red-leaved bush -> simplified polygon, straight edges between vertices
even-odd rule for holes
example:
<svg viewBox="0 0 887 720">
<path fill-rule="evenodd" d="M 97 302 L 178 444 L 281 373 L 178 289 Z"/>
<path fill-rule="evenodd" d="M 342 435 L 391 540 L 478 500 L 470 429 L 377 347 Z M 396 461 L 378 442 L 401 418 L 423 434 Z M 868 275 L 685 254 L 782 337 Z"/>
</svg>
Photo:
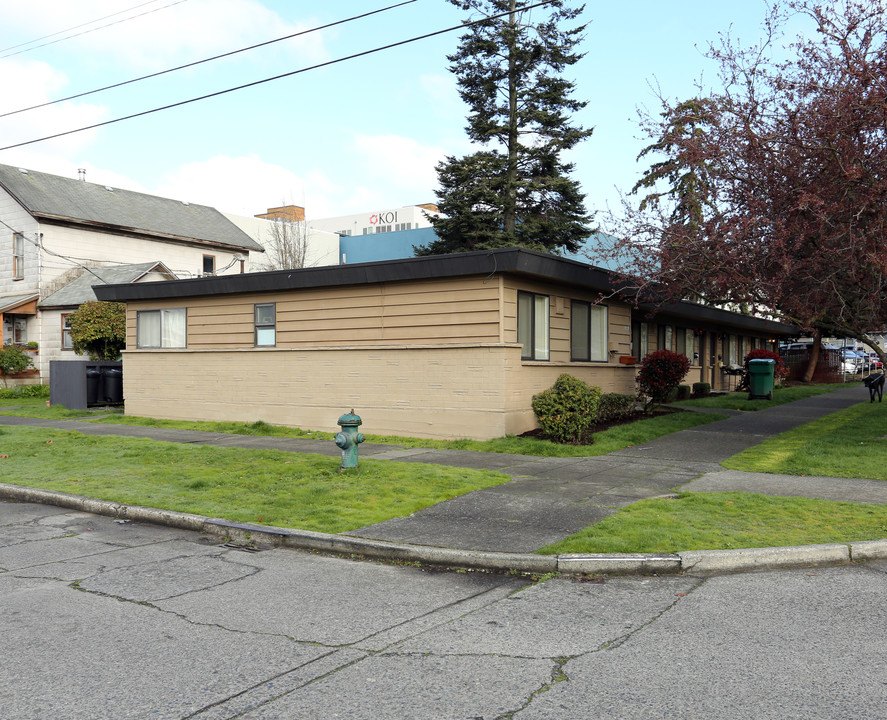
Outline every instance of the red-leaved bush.
<svg viewBox="0 0 887 720">
<path fill-rule="evenodd" d="M 690 366 L 689 360 L 683 355 L 667 350 L 660 350 L 649 353 L 640 362 L 641 367 L 637 377 L 637 382 L 639 394 L 650 398 L 645 404 L 645 410 L 650 411 L 653 406 L 663 403 L 671 392 L 675 391 L 689 370 Z"/>
<path fill-rule="evenodd" d="M 764 349 L 752 349 L 745 357 L 743 362 L 746 372 L 749 372 L 749 360 L 766 359 L 773 359 L 775 362 L 774 374 L 777 382 L 787 376 L 788 370 L 782 358 L 778 353 Z"/>
</svg>

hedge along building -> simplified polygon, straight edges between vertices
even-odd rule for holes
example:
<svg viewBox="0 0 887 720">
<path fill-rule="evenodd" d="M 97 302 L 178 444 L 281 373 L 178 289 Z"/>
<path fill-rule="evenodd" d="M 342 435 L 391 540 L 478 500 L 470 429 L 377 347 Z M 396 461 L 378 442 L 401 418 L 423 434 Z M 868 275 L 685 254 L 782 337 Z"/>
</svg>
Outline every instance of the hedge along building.
<svg viewBox="0 0 887 720">
<path fill-rule="evenodd" d="M 652 320 L 648 308 L 637 308 L 612 296 L 610 274 L 590 265 L 519 248 L 348 265 L 132 285 L 95 286 L 97 298 L 127 303 L 127 349 L 124 353 L 126 411 L 132 414 L 177 419 L 263 421 L 312 429 L 335 430 L 335 418 L 354 407 L 369 432 L 435 438 L 492 438 L 535 428 L 530 399 L 566 371 L 608 392 L 633 393 L 636 370 L 631 357 L 665 346 L 688 355 L 694 365 L 686 381 L 714 379 L 717 387 L 727 380 L 716 367 L 730 349 L 761 347 L 797 332 L 794 327 L 689 303 L 663 306 Z"/>
</svg>

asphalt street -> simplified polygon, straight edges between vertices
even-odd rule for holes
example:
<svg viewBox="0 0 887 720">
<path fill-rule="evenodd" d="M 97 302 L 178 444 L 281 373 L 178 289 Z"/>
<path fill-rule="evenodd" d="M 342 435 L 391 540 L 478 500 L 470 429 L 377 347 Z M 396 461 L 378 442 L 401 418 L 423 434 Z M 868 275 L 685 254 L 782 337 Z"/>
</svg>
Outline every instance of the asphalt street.
<svg viewBox="0 0 887 720">
<path fill-rule="evenodd" d="M 887 717 L 887 559 L 849 565 L 733 574 L 558 578 L 535 582 L 525 577 L 475 572 L 441 572 L 277 549 L 253 552 L 190 532 L 29 503 L 0 503 L 0 718 L 42 720 L 199 719 L 402 718 L 531 720 L 585 718 L 878 720 Z"/>
</svg>

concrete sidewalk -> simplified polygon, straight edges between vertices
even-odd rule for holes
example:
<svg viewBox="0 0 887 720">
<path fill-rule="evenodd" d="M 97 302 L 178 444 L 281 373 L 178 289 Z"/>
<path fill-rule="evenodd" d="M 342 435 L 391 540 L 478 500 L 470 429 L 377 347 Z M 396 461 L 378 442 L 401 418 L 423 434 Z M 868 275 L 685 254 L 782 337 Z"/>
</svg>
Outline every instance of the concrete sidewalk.
<svg viewBox="0 0 887 720">
<path fill-rule="evenodd" d="M 528 554 L 599 521 L 638 500 L 669 495 L 677 488 L 698 491 L 739 491 L 872 503 L 887 503 L 887 483 L 882 481 L 784 476 L 723 470 L 719 462 L 772 436 L 868 399 L 864 387 L 855 386 L 756 412 L 735 412 L 727 419 L 659 438 L 655 441 L 602 456 L 585 458 L 550 458 L 465 451 L 399 448 L 395 446 L 364 443 L 360 451 L 362 457 L 496 470 L 512 476 L 511 482 L 458 497 L 403 518 L 397 518 L 336 536 L 346 546 L 350 537 L 361 547 L 378 542 L 475 553 Z M 170 442 L 339 455 L 339 449 L 330 441 L 244 436 L 207 432 L 148 428 L 74 421 L 54 421 L 0 416 L 0 425 L 25 425 L 74 430 L 88 434 L 145 437 Z M 251 536 L 262 529 L 250 527 Z"/>
</svg>

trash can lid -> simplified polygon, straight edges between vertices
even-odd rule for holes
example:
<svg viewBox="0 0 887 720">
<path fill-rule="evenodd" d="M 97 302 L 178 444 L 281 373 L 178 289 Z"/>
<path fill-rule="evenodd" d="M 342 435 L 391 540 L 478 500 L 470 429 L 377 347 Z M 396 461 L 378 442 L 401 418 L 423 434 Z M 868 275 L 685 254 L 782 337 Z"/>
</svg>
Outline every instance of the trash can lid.
<svg viewBox="0 0 887 720">
<path fill-rule="evenodd" d="M 775 360 L 771 358 L 761 358 L 757 359 L 753 359 L 749 360 L 749 364 L 756 363 L 754 364 L 769 363 L 775 363 Z"/>
</svg>

